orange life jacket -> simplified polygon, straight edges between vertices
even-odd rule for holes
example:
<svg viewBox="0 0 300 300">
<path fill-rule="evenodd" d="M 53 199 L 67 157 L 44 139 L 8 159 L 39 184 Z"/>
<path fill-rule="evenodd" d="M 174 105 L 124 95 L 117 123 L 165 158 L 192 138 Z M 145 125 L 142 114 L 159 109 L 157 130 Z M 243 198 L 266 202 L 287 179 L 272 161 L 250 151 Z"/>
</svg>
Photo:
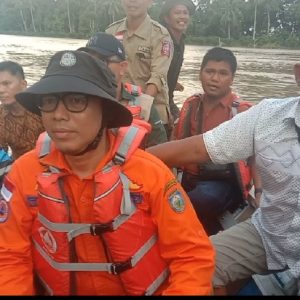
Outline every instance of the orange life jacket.
<svg viewBox="0 0 300 300">
<path fill-rule="evenodd" d="M 133 119 L 133 123 L 137 124 L 146 128 L 148 134 L 151 132 L 152 128 L 151 124 L 142 119 L 141 115 L 142 109 L 140 102 L 138 97 L 142 96 L 142 90 L 140 86 L 138 86 L 128 83 L 123 84 L 123 86 L 126 91 L 134 97 L 134 100 L 129 102 L 126 106 L 127 109 L 132 113 Z"/>
<path fill-rule="evenodd" d="M 69 295 L 77 292 L 71 290 L 72 284 L 72 272 L 80 271 L 93 272 L 108 272 L 120 277 L 125 290 L 130 295 L 152 295 L 168 276 L 168 267 L 160 255 L 157 240 L 157 229 L 148 213 L 140 209 L 131 199 L 129 188 L 129 180 L 122 170 L 122 166 L 131 155 L 138 147 L 146 132 L 144 128 L 133 125 L 115 130 L 117 136 L 113 151 L 114 157 L 104 168 L 95 175 L 95 195 L 93 209 L 97 224 L 70 223 L 68 208 L 68 199 L 63 190 L 64 172 L 52 166 L 48 166 L 48 171 L 38 175 L 38 217 L 34 222 L 32 238 L 34 245 L 34 250 L 33 254 L 35 270 L 41 282 L 50 295 Z M 71 259 L 74 254 L 74 239 L 82 234 L 101 235 L 112 262 L 77 263 Z M 40 158 L 49 154 L 54 146 L 47 134 L 42 134 L 38 140 L 36 149 Z"/>
<path fill-rule="evenodd" d="M 201 129 L 201 125 L 202 121 L 198 119 L 198 116 L 197 116 L 202 95 L 200 94 L 195 94 L 186 100 L 183 105 L 175 131 L 175 139 L 181 139 L 198 134 L 202 134 Z M 213 165 L 214 173 L 215 174 L 223 172 L 227 174 L 231 173 L 227 170 L 233 169 L 238 183 L 244 199 L 246 200 L 248 196 L 250 190 L 252 186 L 252 178 L 250 168 L 247 162 L 243 160 L 233 164 L 223 165 Z M 232 118 L 238 113 L 240 108 L 245 107 L 249 108 L 253 105 L 249 102 L 245 101 L 240 101 L 238 97 L 233 93 L 233 99 L 230 118 Z M 206 164 L 201 164 L 199 165 L 192 165 L 183 169 L 189 173 L 195 174 L 195 170 L 199 170 L 199 172 L 204 174 L 200 179 L 205 180 L 205 170 Z"/>
<path fill-rule="evenodd" d="M 133 101 L 129 101 L 128 105 L 126 106 L 128 110 L 130 110 L 134 119 L 142 119 L 141 117 L 141 113 L 142 109 L 139 102 L 137 97 L 141 95 L 142 95 L 142 90 L 140 86 L 137 86 L 129 83 L 125 83 L 123 86 L 126 91 L 133 96 L 135 100 Z"/>
</svg>

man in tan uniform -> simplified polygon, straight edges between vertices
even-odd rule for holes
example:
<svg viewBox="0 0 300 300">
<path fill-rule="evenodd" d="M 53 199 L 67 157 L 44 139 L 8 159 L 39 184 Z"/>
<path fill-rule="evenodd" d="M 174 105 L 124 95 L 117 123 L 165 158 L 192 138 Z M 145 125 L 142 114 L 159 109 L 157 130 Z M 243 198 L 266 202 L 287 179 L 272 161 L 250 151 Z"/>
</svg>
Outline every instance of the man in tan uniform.
<svg viewBox="0 0 300 300">
<path fill-rule="evenodd" d="M 151 19 L 147 12 L 149 7 L 152 5 L 152 0 L 122 0 L 123 7 L 127 17 L 110 25 L 105 32 L 115 35 L 123 44 L 127 55 L 127 60 L 129 64 L 128 69 L 123 79 L 123 82 L 128 82 L 142 87 L 144 93 L 149 95 L 155 97 L 154 104 L 158 111 L 163 124 L 167 127 L 173 123 L 169 108 L 167 78 L 168 71 L 173 55 L 173 43 L 167 29 L 155 21 Z"/>
</svg>

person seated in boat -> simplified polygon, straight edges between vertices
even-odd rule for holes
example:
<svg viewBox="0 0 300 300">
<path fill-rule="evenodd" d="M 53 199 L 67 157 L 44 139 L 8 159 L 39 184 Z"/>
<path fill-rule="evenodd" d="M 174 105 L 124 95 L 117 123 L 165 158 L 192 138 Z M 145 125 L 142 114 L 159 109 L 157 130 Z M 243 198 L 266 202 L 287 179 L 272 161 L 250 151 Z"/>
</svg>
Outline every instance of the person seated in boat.
<svg viewBox="0 0 300 300">
<path fill-rule="evenodd" d="M 156 108 L 152 103 L 154 98 L 141 92 L 141 87 L 128 83 L 123 84 L 122 81 L 127 70 L 128 66 L 125 50 L 122 43 L 114 36 L 107 33 L 99 32 L 90 38 L 85 47 L 79 48 L 78 50 L 87 52 L 106 62 L 111 71 L 114 73 L 117 83 L 117 99 L 131 111 L 134 119 L 137 120 L 141 120 L 147 122 L 151 125 L 151 129 L 148 125 L 150 133 L 145 136 L 142 147 L 144 148 L 168 141 L 167 134 Z"/>
<path fill-rule="evenodd" d="M 0 147 L 6 150 L 10 149 L 12 153 L 12 157 L 14 160 L 21 156 L 21 155 L 34 148 L 36 141 L 41 133 L 45 130 L 40 117 L 26 110 L 16 101 L 15 96 L 18 93 L 26 89 L 27 84 L 22 66 L 14 61 L 2 61 L 0 64 L 0 103 L 1 101 L 0 110 Z"/>
<path fill-rule="evenodd" d="M 237 67 L 237 61 L 235 56 L 231 50 L 218 47 L 209 50 L 203 58 L 200 71 L 199 78 L 204 92 L 195 94 L 187 99 L 184 103 L 180 113 L 179 119 L 174 131 L 173 139 L 181 139 L 206 132 L 214 128 L 220 124 L 232 118 L 238 113 L 245 111 L 253 104 L 242 100 L 231 90 Z M 253 158 L 234 163 L 222 165 L 210 163 L 194 164 L 183 166 L 182 181 L 182 185 L 187 192 L 202 223 L 206 229 L 208 234 L 214 234 L 221 229 L 218 219 L 223 212 L 228 208 L 235 209 L 245 200 L 249 199 L 249 191 L 252 185 L 252 176 L 255 180 L 256 194 L 256 202 L 258 203 L 261 190 Z"/>
<path fill-rule="evenodd" d="M 300 187 L 300 97 L 290 97 L 283 99 L 264 99 L 246 111 L 237 115 L 230 120 L 205 133 L 180 140 L 172 141 L 145 149 L 155 155 L 171 167 L 178 167 L 184 165 L 211 162 L 218 164 L 227 164 L 247 159 L 255 154 L 256 166 L 261 177 L 262 191 L 260 205 L 250 218 L 210 237 L 216 250 L 216 269 L 213 282 L 215 289 L 215 294 L 228 293 L 230 284 L 248 278 L 253 274 L 264 274 L 269 271 L 283 270 L 289 268 L 291 273 L 298 282 L 298 292 L 300 296 L 300 260 L 299 251 L 300 229 L 300 211 L 299 207 Z M 295 69 L 296 82 L 300 83 L 300 64 L 296 64 Z"/>
<path fill-rule="evenodd" d="M 0 203 L 0 295 L 33 295 L 38 294 L 67 295 L 145 295 L 157 294 L 168 295 L 209 295 L 212 291 L 212 281 L 214 270 L 214 251 L 207 235 L 197 217 L 188 197 L 169 169 L 157 158 L 138 148 L 146 132 L 144 128 L 132 123 L 132 113 L 116 99 L 116 82 L 113 74 L 104 62 L 83 51 L 60 51 L 53 55 L 42 79 L 15 97 L 28 111 L 41 116 L 46 130 L 39 138 L 35 149 L 16 160 L 2 185 Z"/>
</svg>

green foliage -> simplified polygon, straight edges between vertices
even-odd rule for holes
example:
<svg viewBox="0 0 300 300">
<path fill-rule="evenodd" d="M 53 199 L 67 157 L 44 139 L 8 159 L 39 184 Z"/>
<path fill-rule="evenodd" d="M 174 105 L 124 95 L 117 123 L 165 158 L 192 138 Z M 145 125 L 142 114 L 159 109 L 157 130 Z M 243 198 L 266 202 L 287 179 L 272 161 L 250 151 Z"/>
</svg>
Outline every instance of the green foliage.
<svg viewBox="0 0 300 300">
<path fill-rule="evenodd" d="M 196 12 L 193 16 L 191 24 L 187 32 L 188 42 L 205 45 L 222 45 L 230 46 L 235 45 L 240 46 L 273 47 L 283 47 L 300 48 L 300 0 L 193 0 L 197 7 Z M 122 9 L 121 0 L 0 0 L 0 33 L 64 37 L 77 37 L 86 38 L 98 31 L 104 31 L 109 24 L 124 17 L 124 13 Z M 149 13 L 153 19 L 158 20 L 162 4 L 162 0 L 154 0 Z"/>
</svg>

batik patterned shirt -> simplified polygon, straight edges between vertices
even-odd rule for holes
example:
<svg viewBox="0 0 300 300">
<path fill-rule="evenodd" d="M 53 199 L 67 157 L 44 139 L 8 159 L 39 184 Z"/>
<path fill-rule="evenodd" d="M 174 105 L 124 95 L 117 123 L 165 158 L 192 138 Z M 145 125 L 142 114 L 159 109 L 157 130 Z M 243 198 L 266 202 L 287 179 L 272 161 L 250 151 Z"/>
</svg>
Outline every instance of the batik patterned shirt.
<svg viewBox="0 0 300 300">
<path fill-rule="evenodd" d="M 15 159 L 28 151 L 33 149 L 37 140 L 39 136 L 44 130 L 40 117 L 28 111 L 25 111 L 25 114 L 21 116 L 16 116 L 14 115 L 2 106 L 0 108 L 0 146 L 5 147 L 9 146 L 11 149 L 13 158 Z"/>
</svg>

